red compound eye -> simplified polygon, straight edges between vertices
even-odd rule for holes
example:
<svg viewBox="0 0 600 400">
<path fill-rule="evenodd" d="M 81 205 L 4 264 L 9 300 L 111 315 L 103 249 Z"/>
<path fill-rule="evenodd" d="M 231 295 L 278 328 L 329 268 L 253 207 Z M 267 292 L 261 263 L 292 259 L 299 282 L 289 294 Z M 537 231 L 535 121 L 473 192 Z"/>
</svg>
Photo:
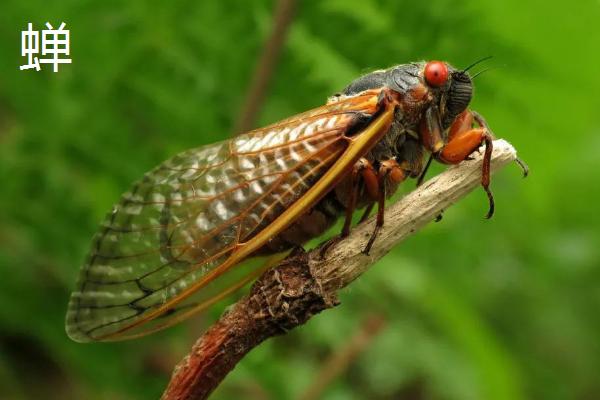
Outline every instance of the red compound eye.
<svg viewBox="0 0 600 400">
<path fill-rule="evenodd" d="M 448 69 L 445 63 L 440 61 L 431 61 L 426 64 L 424 72 L 424 76 L 427 83 L 431 86 L 438 87 L 443 85 L 446 83 L 448 76 Z"/>
</svg>

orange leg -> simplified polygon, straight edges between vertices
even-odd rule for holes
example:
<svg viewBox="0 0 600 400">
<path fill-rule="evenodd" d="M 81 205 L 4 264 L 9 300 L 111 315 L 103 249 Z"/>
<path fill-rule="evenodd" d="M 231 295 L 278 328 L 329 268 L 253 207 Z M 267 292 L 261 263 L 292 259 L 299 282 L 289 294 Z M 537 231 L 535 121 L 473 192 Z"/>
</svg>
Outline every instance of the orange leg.
<svg viewBox="0 0 600 400">
<path fill-rule="evenodd" d="M 344 225 L 340 236 L 333 238 L 321 248 L 320 253 L 322 258 L 327 251 L 341 239 L 348 236 L 350 232 L 353 214 L 355 210 L 358 194 L 359 184 L 359 178 L 362 178 L 369 197 L 378 203 L 378 208 L 376 225 L 366 246 L 362 253 L 368 254 L 372 246 L 379 231 L 384 223 L 384 214 L 386 194 L 385 190 L 386 184 L 386 178 L 395 183 L 399 183 L 406 179 L 408 174 L 398 163 L 395 159 L 391 159 L 381 162 L 379 170 L 377 172 L 370 162 L 365 158 L 361 158 L 354 166 L 351 173 L 351 180 L 349 188 L 349 200 L 346 210 Z M 367 217 L 374 203 L 367 205 L 367 210 L 361 219 L 361 223 Z"/>
<path fill-rule="evenodd" d="M 349 236 L 353 214 L 355 210 L 358 195 L 359 183 L 359 177 L 362 177 L 368 193 L 371 198 L 376 198 L 378 190 L 378 186 L 377 177 L 375 169 L 369 161 L 365 158 L 360 158 L 355 165 L 351 173 L 351 184 L 349 188 L 349 203 L 346 209 L 345 220 L 343 228 L 341 233 L 341 237 Z"/>
<path fill-rule="evenodd" d="M 442 162 L 448 164 L 457 164 L 468 158 L 468 156 L 478 149 L 485 140 L 486 135 L 488 135 L 484 128 L 474 128 L 460 133 L 454 136 L 454 138 L 447 143 L 437 155 L 437 159 Z"/>
<path fill-rule="evenodd" d="M 384 216 L 386 193 L 385 189 L 386 185 L 386 179 L 390 179 L 395 183 L 400 183 L 406 178 L 407 174 L 400 166 L 395 159 L 391 159 L 382 161 L 377 175 L 378 191 L 377 201 L 378 205 L 376 224 L 369 240 L 363 252 L 363 253 L 368 255 L 379 232 L 384 223 Z"/>
<path fill-rule="evenodd" d="M 350 176 L 350 184 L 348 187 L 348 203 L 346 207 L 344 224 L 340 235 L 332 238 L 320 248 L 320 255 L 322 259 L 328 250 L 342 239 L 348 236 L 351 229 L 352 219 L 356 206 L 359 187 L 359 178 L 363 179 L 367 192 L 372 199 L 376 199 L 378 195 L 378 183 L 377 172 L 369 160 L 363 157 L 358 160 L 353 167 Z"/>
<path fill-rule="evenodd" d="M 467 131 L 472 128 L 473 122 L 473 113 L 468 110 L 465 110 L 460 114 L 456 117 L 449 130 L 448 136 L 447 140 L 450 141 L 459 133 Z"/>
<path fill-rule="evenodd" d="M 492 193 L 489 188 L 490 180 L 490 170 L 491 156 L 493 148 L 493 136 L 485 121 L 479 114 L 466 110 L 458 116 L 450 128 L 448 138 L 448 142 L 434 155 L 437 160 L 447 164 L 458 164 L 466 159 L 483 144 L 485 144 L 485 151 L 483 159 L 482 174 L 481 183 L 488 197 L 489 203 L 489 210 L 485 218 L 491 218 L 494 212 L 494 201 Z M 476 128 L 471 127 L 474 119 L 480 127 Z"/>
</svg>

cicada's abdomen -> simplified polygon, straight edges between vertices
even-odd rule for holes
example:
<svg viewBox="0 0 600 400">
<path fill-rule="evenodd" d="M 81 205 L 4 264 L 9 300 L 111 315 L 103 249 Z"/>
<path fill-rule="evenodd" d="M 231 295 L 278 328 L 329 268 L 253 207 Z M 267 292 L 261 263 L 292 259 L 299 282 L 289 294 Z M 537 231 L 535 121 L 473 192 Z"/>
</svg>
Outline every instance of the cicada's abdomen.
<svg viewBox="0 0 600 400">
<path fill-rule="evenodd" d="M 257 270 L 258 266 L 238 266 L 227 272 L 220 269 L 238 248 L 266 227 L 302 196 L 344 152 L 349 142 L 343 136 L 359 115 L 374 114 L 377 101 L 371 94 L 324 106 L 230 140 L 181 153 L 148 173 L 127 192 L 106 218 L 94 239 L 90 253 L 81 271 L 77 290 L 72 294 L 68 309 L 66 325 L 69 336 L 77 341 L 121 339 L 146 333 L 165 327 L 200 309 L 241 284 Z"/>
</svg>

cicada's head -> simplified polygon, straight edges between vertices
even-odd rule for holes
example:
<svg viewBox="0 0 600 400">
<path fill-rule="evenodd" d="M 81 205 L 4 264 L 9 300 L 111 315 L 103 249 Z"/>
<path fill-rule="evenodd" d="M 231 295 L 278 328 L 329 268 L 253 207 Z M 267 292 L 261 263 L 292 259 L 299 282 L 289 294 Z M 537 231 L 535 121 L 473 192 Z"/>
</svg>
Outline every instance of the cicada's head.
<svg viewBox="0 0 600 400">
<path fill-rule="evenodd" d="M 472 79 L 466 70 L 458 70 L 446 63 L 441 61 L 430 61 L 426 63 L 422 63 L 422 68 L 420 76 L 422 83 L 426 85 L 433 97 L 432 101 L 438 105 L 443 129 L 448 128 L 457 116 L 467 108 L 471 100 L 473 91 Z"/>
<path fill-rule="evenodd" d="M 339 95 L 352 96 L 367 90 L 387 87 L 401 94 L 403 99 L 403 114 L 405 119 L 400 122 L 407 127 L 412 128 L 412 124 L 417 123 L 426 109 L 432 104 L 436 104 L 439 110 L 443 130 L 447 129 L 458 115 L 468 107 L 472 96 L 472 81 L 466 69 L 458 70 L 447 63 L 440 61 L 429 61 L 403 64 L 384 70 L 374 71 L 355 80 L 342 91 Z"/>
</svg>

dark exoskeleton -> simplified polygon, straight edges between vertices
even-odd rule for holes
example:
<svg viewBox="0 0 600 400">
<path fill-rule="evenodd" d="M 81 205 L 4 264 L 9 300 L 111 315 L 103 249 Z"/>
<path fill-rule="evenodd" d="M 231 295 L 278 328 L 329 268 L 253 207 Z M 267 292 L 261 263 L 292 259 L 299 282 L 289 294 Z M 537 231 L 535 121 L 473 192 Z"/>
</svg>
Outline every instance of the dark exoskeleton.
<svg viewBox="0 0 600 400">
<path fill-rule="evenodd" d="M 393 194 L 400 183 L 409 177 L 418 179 L 418 185 L 422 182 L 426 171 L 433 159 L 445 164 L 457 164 L 469 158 L 472 153 L 485 144 L 481 183 L 489 199 L 489 209 L 486 217 L 490 218 L 494 212 L 494 202 L 490 187 L 490 162 L 493 146 L 493 134 L 482 116 L 468 108 L 473 92 L 472 78 L 467 69 L 459 70 L 442 61 L 431 61 L 405 64 L 367 74 L 355 80 L 340 93 L 329 99 L 330 103 L 368 91 L 378 91 L 382 105 L 388 98 L 393 98 L 396 105 L 393 120 L 383 138 L 370 149 L 355 165 L 351 172 L 311 210 L 270 242 L 267 247 L 274 251 L 299 245 L 325 231 L 342 213 L 346 216 L 341 238 L 349 234 L 353 213 L 356 208 L 367 207 L 361 221 L 368 216 L 374 204 L 378 204 L 376 227 L 364 251 L 368 253 L 384 220 L 384 200 Z M 367 116 L 362 121 L 359 117 L 352 130 L 358 134 L 373 120 L 374 116 Z M 430 154 L 428 163 L 423 162 L 425 152 Z M 526 175 L 527 169 L 525 164 L 517 160 Z"/>
</svg>

